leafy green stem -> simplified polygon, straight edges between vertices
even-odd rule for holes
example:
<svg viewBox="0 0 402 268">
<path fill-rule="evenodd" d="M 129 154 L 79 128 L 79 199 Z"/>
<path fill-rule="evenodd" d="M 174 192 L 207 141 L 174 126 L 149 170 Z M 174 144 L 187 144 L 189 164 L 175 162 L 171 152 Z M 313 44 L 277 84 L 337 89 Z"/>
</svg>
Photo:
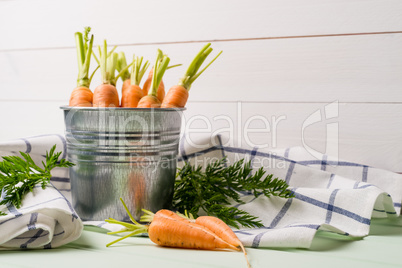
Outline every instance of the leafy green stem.
<svg viewBox="0 0 402 268">
<path fill-rule="evenodd" d="M 204 170 L 199 166 L 193 166 L 188 163 L 178 170 L 177 179 L 176 178 L 173 200 L 173 205 L 178 211 L 182 213 L 187 211 L 196 217 L 200 211 L 204 211 L 209 215 L 217 216 L 229 225 L 239 228 L 239 226 L 252 227 L 261 227 L 262 224 L 258 217 L 251 215 L 247 212 L 231 205 L 232 201 L 238 204 L 244 204 L 239 192 L 249 191 L 257 198 L 262 195 L 266 197 L 276 196 L 284 198 L 289 198 L 293 197 L 293 192 L 289 190 L 286 182 L 277 178 L 273 178 L 272 174 L 266 175 L 262 167 L 253 173 L 250 162 L 244 163 L 244 159 L 238 161 L 231 165 L 227 166 L 226 157 L 218 161 L 209 163 Z"/>
<path fill-rule="evenodd" d="M 178 85 L 182 86 L 188 90 L 190 90 L 192 83 L 211 65 L 222 52 L 222 51 L 205 67 L 202 71 L 198 72 L 199 69 L 205 60 L 213 50 L 210 46 L 212 44 L 208 43 L 201 49 L 190 64 L 184 75 L 179 81 Z"/>
<path fill-rule="evenodd" d="M 85 60 L 85 49 L 84 45 L 83 34 L 80 32 L 76 32 L 75 35 L 75 40 L 77 52 L 77 56 L 78 70 L 80 71 Z"/>
<path fill-rule="evenodd" d="M 110 84 L 114 86 L 116 85 L 116 81 L 118 77 L 115 76 L 115 72 L 117 67 L 118 59 L 118 54 L 114 52 L 116 46 L 110 51 L 108 53 L 107 48 L 107 42 L 108 41 L 104 40 L 103 46 L 98 46 L 99 55 L 99 59 L 94 55 L 99 65 L 100 65 L 102 82 L 104 84 Z"/>
<path fill-rule="evenodd" d="M 78 72 L 77 87 L 83 86 L 89 88 L 91 79 L 88 78 L 89 74 L 90 63 L 94 38 L 93 34 L 89 40 L 88 35 L 90 31 L 90 27 L 86 27 L 85 30 L 84 35 L 79 32 L 75 33 L 75 38 L 77 50 Z"/>
<path fill-rule="evenodd" d="M 177 67 L 182 66 L 182 64 L 177 64 L 169 66 L 165 69 L 168 69 L 166 70 Z"/>
<path fill-rule="evenodd" d="M 170 59 L 167 55 L 163 55 L 162 51 L 158 49 L 157 58 L 156 58 L 153 70 L 153 74 L 150 89 L 148 94 L 151 95 L 156 96 L 157 94 L 158 88 L 162 80 L 164 74 L 167 68 L 170 61 Z"/>
<path fill-rule="evenodd" d="M 128 67 L 126 70 L 125 68 L 127 67 L 127 63 L 126 59 L 125 54 L 124 52 L 119 52 L 118 55 L 118 60 L 117 69 L 121 74 L 120 78 L 121 78 L 123 82 L 128 79 L 130 79 L 130 72 L 128 71 Z"/>
<path fill-rule="evenodd" d="M 142 64 L 143 60 L 143 57 L 135 57 L 135 55 L 133 55 L 133 65 L 131 73 L 131 84 L 135 85 L 139 85 L 146 71 L 150 64 L 147 60 L 144 64 Z"/>
<path fill-rule="evenodd" d="M 21 207 L 23 199 L 28 192 L 32 192 L 35 186 L 39 184 L 44 189 L 50 181 L 51 175 L 51 170 L 56 167 L 72 167 L 74 164 L 64 159 L 59 159 L 62 152 L 55 153 L 56 146 L 53 146 L 49 152 L 46 152 L 46 157 L 44 162 L 42 162 L 43 168 L 39 167 L 33 160 L 29 154 L 21 152 L 20 153 L 22 157 L 16 156 L 7 156 L 3 157 L 3 161 L 0 162 L 0 187 L 2 194 L 2 199 L 0 199 L 0 205 L 13 205 L 17 208 Z M 0 215 L 5 215 L 5 213 L 0 212 Z"/>
<path fill-rule="evenodd" d="M 118 79 L 134 64 L 134 62 L 131 63 L 121 70 L 117 75 L 117 76 L 114 77 L 113 81 L 114 85 L 116 84 Z M 116 62 L 118 61 L 117 59 Z M 116 54 L 115 52 L 114 54 Z"/>
<path fill-rule="evenodd" d="M 117 53 L 112 53 L 107 59 L 107 77 L 106 79 L 108 83 L 113 85 L 114 87 L 116 84 L 116 77 L 115 72 L 117 64 L 117 57 L 118 57 Z"/>
<path fill-rule="evenodd" d="M 118 242 L 124 239 L 137 234 L 146 233 L 148 232 L 148 227 L 147 225 L 143 225 L 137 222 L 132 215 L 126 205 L 122 198 L 119 199 L 122 203 L 126 211 L 129 216 L 132 223 L 130 223 L 119 221 L 111 218 L 104 220 L 107 222 L 113 224 L 117 224 L 121 225 L 126 228 L 120 231 L 112 232 L 108 232 L 108 234 L 114 234 L 126 232 L 131 232 L 125 236 L 122 237 L 107 244 L 106 247 L 110 247 L 109 246 Z"/>
</svg>

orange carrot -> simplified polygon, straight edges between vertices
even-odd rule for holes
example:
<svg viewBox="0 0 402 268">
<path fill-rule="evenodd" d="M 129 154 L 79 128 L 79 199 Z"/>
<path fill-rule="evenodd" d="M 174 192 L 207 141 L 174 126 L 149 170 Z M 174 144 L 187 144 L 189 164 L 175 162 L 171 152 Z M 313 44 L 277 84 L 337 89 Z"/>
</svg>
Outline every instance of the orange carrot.
<svg viewBox="0 0 402 268">
<path fill-rule="evenodd" d="M 117 90 L 115 86 L 111 84 L 100 84 L 95 90 L 93 96 L 93 106 L 96 107 L 119 107 L 119 98 Z"/>
<path fill-rule="evenodd" d="M 248 267 L 250 267 L 249 261 L 248 260 L 246 251 L 243 245 L 236 235 L 228 225 L 220 219 L 216 217 L 210 216 L 199 216 L 195 221 L 195 223 L 205 227 L 212 231 L 218 236 L 228 243 L 236 247 L 241 249 L 244 253 L 247 263 Z"/>
<path fill-rule="evenodd" d="M 206 227 L 184 218 L 169 210 L 163 209 L 160 210 L 155 214 L 147 210 L 142 210 L 147 214 L 141 217 L 141 221 L 147 221 L 151 223 L 148 225 L 140 225 L 133 217 L 122 199 L 121 200 L 133 224 L 128 223 L 115 220 L 110 218 L 104 221 L 115 224 L 120 224 L 126 227 L 127 229 L 120 231 L 109 233 L 107 234 L 112 234 L 125 232 L 133 230 L 137 233 L 148 233 L 150 239 L 156 244 L 163 246 L 185 248 L 207 249 L 211 250 L 216 249 L 231 249 L 239 252 L 240 248 L 229 243 L 223 239 Z M 109 246 L 125 238 L 120 238 L 106 245 Z"/>
<path fill-rule="evenodd" d="M 127 67 L 127 63 L 126 59 L 125 54 L 124 52 L 120 52 L 118 54 L 118 58 L 117 65 L 116 67 L 117 71 L 121 73 L 121 75 L 120 77 L 123 83 L 122 86 L 122 92 L 131 84 L 130 77 L 130 73 Z"/>
<path fill-rule="evenodd" d="M 149 238 L 155 243 L 162 246 L 185 248 L 204 249 L 210 250 L 219 249 L 225 249 L 240 250 L 237 247 L 227 242 L 212 231 L 204 226 L 192 222 L 179 216 L 175 213 L 168 210 L 162 209 L 155 214 L 148 230 Z"/>
<path fill-rule="evenodd" d="M 164 108 L 180 108 L 185 107 L 186 104 L 188 99 L 189 94 L 188 90 L 184 87 L 180 85 L 176 85 L 171 87 L 163 102 L 162 103 L 161 107 Z"/>
<path fill-rule="evenodd" d="M 113 53 L 108 57 L 106 40 L 104 40 L 103 51 L 99 45 L 100 64 L 102 80 L 102 84 L 97 87 L 94 92 L 93 99 L 93 107 L 119 107 L 119 98 L 117 90 L 115 86 L 117 77 L 115 77 L 115 73 L 117 61 L 118 53 Z"/>
<path fill-rule="evenodd" d="M 219 56 L 223 52 L 221 51 L 205 68 L 198 72 L 198 71 L 202 64 L 208 56 L 213 50 L 210 46 L 211 44 L 209 43 L 203 47 L 195 57 L 189 66 L 185 74 L 179 81 L 178 85 L 174 86 L 169 90 L 164 99 L 161 105 L 161 108 L 184 108 L 188 98 L 188 92 L 192 84 Z M 187 93 L 184 92 L 187 91 Z"/>
<path fill-rule="evenodd" d="M 147 95 L 143 97 L 142 97 L 137 106 L 137 108 L 160 108 L 161 103 L 157 97 L 153 95 Z"/>
<path fill-rule="evenodd" d="M 144 96 L 141 88 L 137 85 L 130 84 L 122 91 L 121 106 L 122 107 L 129 108 L 133 108 L 137 107 L 139 102 Z"/>
<path fill-rule="evenodd" d="M 210 216 L 201 216 L 197 218 L 196 217 L 195 223 L 203 226 L 211 230 L 224 240 L 231 244 L 236 246 L 237 247 L 241 247 L 242 244 L 230 227 L 225 223 L 223 221 L 216 217 Z"/>
<path fill-rule="evenodd" d="M 163 76 L 168 66 L 170 59 L 170 58 L 165 55 L 163 55 L 162 51 L 158 49 L 158 52 L 156 60 L 154 66 L 154 73 L 152 76 L 152 80 L 150 88 L 150 90 L 147 95 L 142 98 L 138 104 L 137 108 L 159 108 L 161 103 L 157 96 L 157 92 Z"/>
<path fill-rule="evenodd" d="M 149 65 L 148 61 L 145 62 L 143 67 L 142 65 L 143 57 L 139 58 L 134 56 L 133 65 L 132 70 L 130 76 L 130 84 L 127 86 L 122 88 L 122 94 L 121 107 L 129 107 L 134 108 L 138 106 L 140 99 L 144 97 L 143 91 L 139 86 L 141 80 L 145 72 Z"/>
<path fill-rule="evenodd" d="M 123 81 L 122 88 L 122 94 L 123 92 L 127 87 L 131 85 L 131 80 L 129 79 L 127 79 Z"/>
<path fill-rule="evenodd" d="M 79 86 L 73 90 L 70 97 L 69 106 L 82 107 L 92 107 L 93 95 L 92 91 L 87 87 L 81 86 L 82 87 Z"/>
<path fill-rule="evenodd" d="M 142 89 L 145 96 L 146 94 L 147 96 L 152 80 L 153 72 L 153 68 L 152 68 L 149 73 L 148 77 L 145 82 Z M 157 97 L 162 103 L 165 96 L 165 87 L 162 79 L 158 88 L 157 95 Z M 173 68 L 179 66 L 181 66 L 181 64 L 177 64 L 177 65 L 168 66 L 167 69 Z"/>
<path fill-rule="evenodd" d="M 125 229 L 121 231 L 111 232 L 107 234 L 114 234 L 126 232 L 132 232 L 127 235 L 116 240 L 106 245 L 107 247 L 126 238 L 136 234 L 147 233 L 151 241 L 160 246 L 183 248 L 212 250 L 221 249 L 227 249 L 239 251 L 242 250 L 246 258 L 248 267 L 251 267 L 248 261 L 246 252 L 242 244 L 230 228 L 222 221 L 217 218 L 210 216 L 203 216 L 198 222 L 178 215 L 171 211 L 164 209 L 159 210 L 156 214 L 144 209 L 145 215 L 141 217 L 141 221 L 150 222 L 150 225 L 140 225 L 133 217 L 122 199 L 120 199 L 133 224 L 119 221 L 110 218 L 104 221 L 111 223 L 123 225 Z"/>
<path fill-rule="evenodd" d="M 77 87 L 72 91 L 69 102 L 69 106 L 88 107 L 92 106 L 93 97 L 93 93 L 89 88 L 91 80 L 97 68 L 89 79 L 89 70 L 94 36 L 92 34 L 90 40 L 88 40 L 88 35 L 91 28 L 87 27 L 85 29 L 84 35 L 79 32 L 75 33 L 75 37 L 77 50 L 78 66 L 79 71 L 77 81 Z"/>
<path fill-rule="evenodd" d="M 153 72 L 153 68 L 152 68 L 149 73 L 148 77 L 144 83 L 142 90 L 144 95 L 147 95 L 152 82 Z M 163 81 L 161 81 L 157 91 L 157 97 L 160 102 L 162 102 L 165 96 L 165 87 Z"/>
</svg>

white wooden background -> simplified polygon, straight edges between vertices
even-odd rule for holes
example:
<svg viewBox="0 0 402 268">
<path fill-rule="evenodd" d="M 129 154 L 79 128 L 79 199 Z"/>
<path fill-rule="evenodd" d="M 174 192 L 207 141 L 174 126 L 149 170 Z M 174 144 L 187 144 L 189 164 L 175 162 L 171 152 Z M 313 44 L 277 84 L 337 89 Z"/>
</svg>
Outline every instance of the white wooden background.
<svg viewBox="0 0 402 268">
<path fill-rule="evenodd" d="M 187 64 L 203 44 L 211 42 L 215 53 L 223 49 L 223 54 L 199 79 L 192 87 L 185 117 L 185 127 L 194 139 L 200 132 L 226 134 L 225 142 L 234 146 L 252 147 L 257 144 L 278 148 L 306 145 L 319 152 L 325 152 L 328 138 L 326 130 L 330 123 L 337 125 L 337 140 L 330 140 L 330 146 L 339 144 L 339 158 L 395 171 L 402 172 L 402 0 L 247 0 L 204 1 L 122 0 L 111 1 L 103 0 L 58 1 L 52 0 L 0 0 L 0 141 L 49 133 L 64 133 L 63 116 L 59 106 L 67 104 L 71 90 L 75 87 L 77 71 L 74 32 L 82 30 L 84 26 L 91 26 L 97 45 L 106 37 L 110 45 L 116 45 L 128 55 L 137 54 L 153 60 L 156 48 L 160 48 L 171 57 L 171 62 Z M 322 111 L 333 101 L 339 110 L 336 117 L 307 126 L 302 137 L 302 125 L 315 111 Z M 184 68 L 170 69 L 164 80 L 167 87 L 176 83 Z M 254 129 L 254 133 L 245 138 L 244 129 Z M 94 78 L 93 87 L 100 79 Z M 276 119 L 276 129 L 272 129 Z"/>
</svg>

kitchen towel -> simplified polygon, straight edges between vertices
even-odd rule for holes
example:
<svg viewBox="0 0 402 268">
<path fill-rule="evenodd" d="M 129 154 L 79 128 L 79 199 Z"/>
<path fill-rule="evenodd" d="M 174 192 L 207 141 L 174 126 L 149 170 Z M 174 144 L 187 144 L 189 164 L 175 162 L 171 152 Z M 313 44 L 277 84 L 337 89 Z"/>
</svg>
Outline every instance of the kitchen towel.
<svg viewBox="0 0 402 268">
<path fill-rule="evenodd" d="M 251 194 L 243 191 L 242 199 L 246 204 L 232 204 L 239 208 L 259 217 L 265 226 L 261 228 L 244 228 L 234 231 L 246 247 L 288 247 L 309 248 L 317 230 L 321 230 L 349 237 L 363 237 L 369 234 L 371 218 L 396 217 L 400 215 L 402 196 L 402 175 L 356 163 L 334 159 L 329 156 L 323 155 L 318 159 L 312 156 L 302 147 L 289 148 L 278 150 L 272 150 L 256 148 L 250 149 L 228 146 L 222 143 L 222 137 L 218 135 L 213 137 L 207 136 L 192 143 L 183 135 L 179 148 L 178 167 L 182 166 L 186 160 L 192 164 L 205 165 L 212 161 L 226 157 L 229 164 L 243 158 L 251 162 L 255 170 L 262 166 L 270 174 L 287 181 L 296 196 L 290 199 L 284 199 L 275 197 L 267 198 L 263 196 L 256 198 Z M 65 142 L 62 136 L 57 135 L 47 138 L 29 138 L 17 141 L 10 147 L 25 151 L 35 147 L 36 141 L 45 148 L 50 148 L 57 138 L 60 143 L 60 147 L 65 150 Z M 68 177 L 66 173 L 59 173 L 54 179 L 55 186 L 59 188 L 61 192 L 70 198 Z M 84 222 L 84 224 L 99 226 L 114 231 L 120 229 L 120 226 L 101 222 Z M 0 143 L 0 151 L 4 149 Z"/>
<path fill-rule="evenodd" d="M 35 186 L 33 192 L 28 193 L 23 200 L 21 207 L 17 209 L 12 205 L 4 206 L 0 207 L 0 210 L 6 213 L 6 216 L 0 216 L 0 250 L 35 248 L 52 248 L 60 246 L 75 240 L 80 236 L 83 229 L 83 224 L 74 210 L 70 202 L 61 192 L 70 193 L 69 187 L 68 172 L 68 168 L 57 168 L 52 171 L 52 183 L 44 189 L 39 185 Z M 56 144 L 56 152 L 62 151 L 65 152 L 65 142 L 64 137 L 57 135 L 45 135 L 26 139 L 22 139 L 0 144 L 0 156 L 16 155 L 20 156 L 19 151 L 29 153 L 35 162 L 39 165 L 45 158 L 46 151 Z M 59 190 L 54 186 L 58 184 Z M 65 184 L 68 189 L 63 188 Z"/>
<path fill-rule="evenodd" d="M 269 198 L 262 196 L 256 198 L 251 194 L 243 193 L 242 199 L 247 203 L 242 205 L 232 204 L 239 208 L 259 217 L 264 224 L 263 228 L 248 228 L 234 231 L 246 247 L 288 247 L 309 248 L 318 229 L 349 237 L 363 237 L 368 235 L 372 218 L 396 217 L 400 215 L 402 196 L 402 175 L 356 163 L 334 159 L 326 155 L 321 155 L 320 159 L 313 157 L 306 149 L 299 147 L 272 150 L 255 148 L 251 149 L 238 148 L 224 145 L 222 137 L 218 136 L 211 138 L 206 137 L 204 141 L 199 140 L 190 144 L 183 138 L 179 148 L 180 154 L 179 162 L 188 161 L 193 164 L 204 165 L 210 161 L 226 157 L 231 163 L 242 158 L 252 162 L 254 169 L 264 167 L 267 173 L 284 180 L 288 183 L 294 193 L 295 197 L 291 199 L 285 199 L 273 197 Z"/>
</svg>

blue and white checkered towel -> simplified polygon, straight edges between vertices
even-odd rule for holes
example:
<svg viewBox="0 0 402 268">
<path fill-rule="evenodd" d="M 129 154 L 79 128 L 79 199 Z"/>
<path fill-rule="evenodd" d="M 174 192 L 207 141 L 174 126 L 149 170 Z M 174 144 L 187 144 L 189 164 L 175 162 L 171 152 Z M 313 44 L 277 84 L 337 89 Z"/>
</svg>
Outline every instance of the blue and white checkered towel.
<svg viewBox="0 0 402 268">
<path fill-rule="evenodd" d="M 197 148 L 186 143 L 186 138 L 182 139 L 179 150 L 179 166 L 183 165 L 184 160 L 194 164 L 206 164 L 210 161 L 226 156 L 231 163 L 242 158 L 251 160 L 254 168 L 264 167 L 268 173 L 287 181 L 295 193 L 295 197 L 291 199 L 255 197 L 244 192 L 242 197 L 246 204 L 232 204 L 259 217 L 266 227 L 261 228 L 234 230 L 246 247 L 292 247 L 309 248 L 317 230 L 329 231 L 343 236 L 360 237 L 368 235 L 372 217 L 396 217 L 400 215 L 402 196 L 402 175 L 368 166 L 344 161 L 340 161 L 324 155 L 319 159 L 314 158 L 303 148 L 291 148 L 273 151 L 255 148 L 251 150 L 226 146 L 222 144 L 220 135 L 197 141 Z M 42 142 L 46 149 L 53 145 L 56 138 L 61 142 L 60 146 L 63 148 L 64 139 L 60 136 L 50 136 L 46 139 L 30 138 L 18 141 L 19 147 L 15 144 L 9 147 L 14 150 L 29 151 L 36 147 L 33 143 Z M 68 178 L 67 173 L 59 173 L 52 179 L 53 183 L 66 196 L 70 198 Z M 110 230 L 117 230 L 120 226 L 99 222 L 85 222 L 84 224 L 101 226 Z M 0 234 L 2 226 L 0 217 Z M 0 151 L 4 147 L 0 145 Z"/>
<path fill-rule="evenodd" d="M 251 194 L 244 194 L 242 198 L 247 204 L 236 206 L 258 217 L 264 222 L 264 228 L 234 230 L 245 246 L 254 247 L 292 247 L 309 248 L 317 230 L 323 230 L 346 236 L 357 237 L 363 237 L 368 235 L 372 217 L 395 217 L 400 215 L 402 196 L 402 175 L 364 165 L 332 159 L 323 154 L 319 160 L 310 155 L 304 148 L 298 147 L 272 151 L 256 148 L 250 150 L 222 145 L 221 136 L 217 136 L 212 138 L 197 142 L 197 149 L 184 142 L 180 144 L 180 161 L 190 161 L 190 163 L 203 163 L 209 159 L 219 159 L 226 156 L 230 163 L 243 158 L 251 161 L 255 170 L 263 166 L 267 173 L 286 181 L 295 193 L 295 197 L 291 199 L 283 199 L 274 197 L 268 198 L 261 196 L 256 198 Z"/>
<path fill-rule="evenodd" d="M 51 248 L 60 246 L 75 240 L 80 237 L 83 227 L 83 223 L 73 209 L 71 204 L 61 192 L 70 194 L 69 185 L 67 191 L 62 184 L 68 184 L 68 169 L 62 168 L 57 168 L 52 171 L 52 185 L 48 185 L 45 190 L 39 185 L 35 187 L 33 192 L 27 194 L 23 201 L 21 208 L 17 209 L 11 205 L 4 207 L 0 207 L 1 211 L 7 212 L 7 216 L 0 216 L 0 250 L 23 248 Z M 25 152 L 30 154 L 35 162 L 39 163 L 45 159 L 45 153 L 55 144 L 57 144 L 56 151 L 65 151 L 65 142 L 64 137 L 56 135 L 47 136 L 33 137 L 0 144 L 0 156 L 15 155 L 19 156 L 19 151 Z"/>
</svg>

